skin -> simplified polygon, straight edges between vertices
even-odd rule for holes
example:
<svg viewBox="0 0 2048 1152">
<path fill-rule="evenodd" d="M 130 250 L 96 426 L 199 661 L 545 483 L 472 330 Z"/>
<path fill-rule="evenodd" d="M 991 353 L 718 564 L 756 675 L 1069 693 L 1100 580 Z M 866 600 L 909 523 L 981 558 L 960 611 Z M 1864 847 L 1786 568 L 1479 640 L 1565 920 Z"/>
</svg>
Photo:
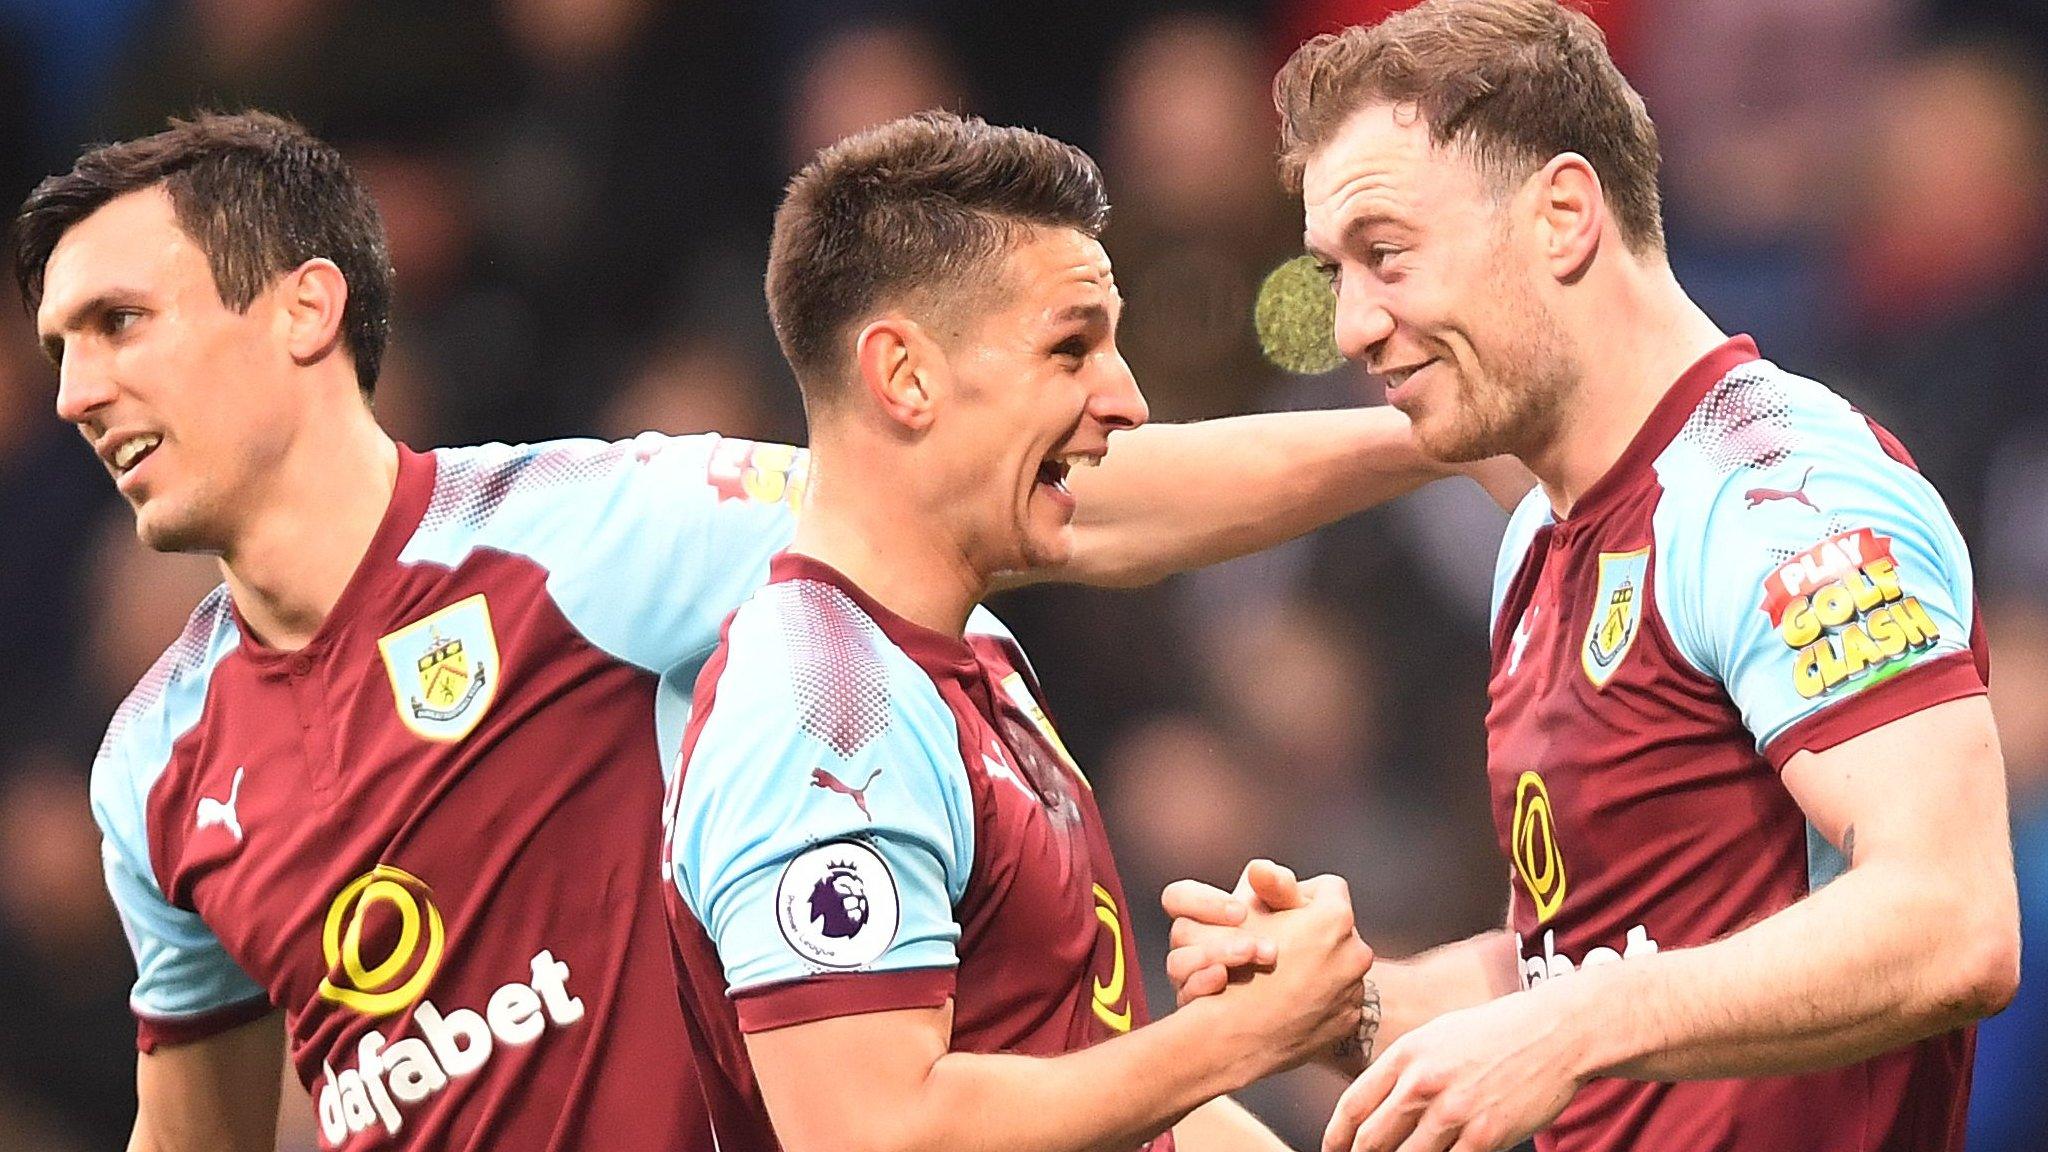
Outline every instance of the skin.
<svg viewBox="0 0 2048 1152">
<path fill-rule="evenodd" d="M 44 349 L 58 363 L 57 415 L 78 428 L 135 512 L 138 536 L 153 549 L 216 554 L 243 617 L 264 642 L 279 648 L 301 647 L 330 610 L 375 530 L 396 480 L 396 446 L 374 423 L 338 334 L 348 286 L 328 260 L 314 259 L 278 277 L 243 313 L 222 303 L 204 253 L 178 226 L 168 194 L 155 187 L 118 197 L 64 233 L 48 262 L 36 326 Z M 120 444 L 144 432 L 161 436 L 161 445 L 124 474 L 111 459 Z"/>
<path fill-rule="evenodd" d="M 1763 1076 L 1841 1066 L 1997 1012 L 2017 986 L 2018 929 L 2001 754 L 1982 696 L 1931 707 L 1821 752 L 1800 751 L 1786 765 L 1781 779 L 1812 825 L 1850 857 L 1848 872 L 1810 897 L 1715 943 L 1626 960 L 1520 992 L 1514 947 L 1505 932 L 1487 933 L 1372 972 L 1386 1011 L 1372 1061 L 1341 1099 L 1324 1140 L 1325 1152 L 1505 1149 L 1548 1124 L 1590 1077 L 1673 1079 Z M 1491 190 L 1461 151 L 1435 148 L 1412 110 L 1383 104 L 1364 107 L 1308 163 L 1304 184 L 1308 244 L 1338 276 L 1338 338 L 1347 355 L 1395 378 L 1389 400 L 1410 416 L 1424 449 L 1450 459 L 1508 450 L 1530 467 L 1560 519 L 1615 462 L 1672 380 L 1725 337 L 1683 293 L 1660 252 L 1628 249 L 1588 162 L 1560 154 L 1505 192 Z M 1292 899 L 1285 891 L 1228 893 L 1182 881 L 1164 899 L 1177 921 L 1169 967 L 1184 1000 L 1223 988 L 1228 969 L 1276 953 L 1260 918 Z"/>
<path fill-rule="evenodd" d="M 1034 229 L 1018 241 L 998 274 L 1001 290 L 983 314 L 963 320 L 893 311 L 864 325 L 855 337 L 857 380 L 811 414 L 816 483 L 792 549 L 832 565 L 890 609 L 924 626 L 956 634 L 998 573 L 1026 564 L 1062 564 L 1072 556 L 1075 501 L 1043 482 L 1047 460 L 1108 452 L 1110 433 L 1142 424 L 1146 407 L 1114 342 L 1120 304 L 1108 258 L 1094 239 L 1069 229 Z M 1348 895 L 1339 881 L 1325 876 L 1303 886 L 1308 898 L 1274 927 L 1300 950 L 1266 980 L 1205 1001 L 1165 1020 L 1072 1053 L 1046 1059 L 952 1051 L 952 1007 L 868 1013 L 752 1033 L 745 1042 L 779 1140 L 793 1150 L 854 1148 L 892 1152 L 969 1147 L 1055 1150 L 1130 1147 L 1172 1126 L 1191 1148 L 1279 1148 L 1278 1141 L 1221 1095 L 1329 1048 L 1357 1027 L 1359 984 L 1371 956 L 1351 929 Z"/>
<path fill-rule="evenodd" d="M 296 648 L 312 637 L 366 548 L 396 480 L 396 449 L 370 416 L 338 334 L 347 285 L 331 261 L 314 260 L 283 274 L 242 313 L 224 305 L 204 254 L 178 226 L 168 195 L 154 187 L 118 197 L 66 232 L 51 254 L 36 323 L 42 346 L 58 365 L 57 415 L 78 428 L 135 512 L 138 536 L 153 549 L 215 553 L 242 615 L 255 635 L 277 648 Z M 139 1108 L 131 1148 L 268 1151 L 274 1144 L 283 1049 L 281 1013 L 190 1044 L 163 1047 L 137 1057 Z M 145 432 L 163 437 L 160 446 L 124 474 L 111 459 L 119 444 Z"/>
<path fill-rule="evenodd" d="M 119 196 L 66 231 L 50 257 L 36 323 L 44 350 L 58 366 L 56 414 L 79 430 L 135 512 L 138 536 L 153 549 L 215 554 L 252 639 L 282 651 L 304 647 L 321 627 L 368 546 L 394 489 L 398 453 L 365 404 L 339 331 L 349 286 L 332 262 L 317 258 L 282 273 L 242 312 L 222 302 L 204 252 L 180 228 L 167 193 L 157 187 Z M 939 501 L 935 540 L 972 561 L 938 565 L 945 618 L 991 566 L 1105 584 L 1132 584 L 1270 545 L 1453 471 L 1415 451 L 1405 419 L 1388 410 L 1250 417 L 1131 433 L 1125 461 L 1074 480 L 1090 512 L 1083 516 L 1035 483 L 1036 466 L 1049 450 L 1103 452 L 1110 431 L 1141 424 L 1144 409 L 1111 337 L 1121 306 L 1101 248 L 1074 238 L 1035 252 L 1058 285 L 1057 300 L 1006 299 L 995 327 L 1009 342 L 925 329 L 900 315 L 879 318 L 861 337 L 864 383 L 913 407 L 939 393 L 988 399 L 958 423 L 988 455 L 921 462 L 967 498 Z M 277 1082 L 281 1046 L 250 1045 L 238 1031 L 138 1056 L 138 1148 L 269 1149 L 275 1094 L 222 1087 Z M 129 471 L 114 466 L 114 451 L 144 433 L 162 442 Z M 1485 482 L 1510 504 L 1527 482 L 1495 465 Z M 896 485 L 903 478 L 886 474 L 858 482 Z M 1012 427 L 1030 427 L 1030 438 L 1011 442 Z"/>
</svg>

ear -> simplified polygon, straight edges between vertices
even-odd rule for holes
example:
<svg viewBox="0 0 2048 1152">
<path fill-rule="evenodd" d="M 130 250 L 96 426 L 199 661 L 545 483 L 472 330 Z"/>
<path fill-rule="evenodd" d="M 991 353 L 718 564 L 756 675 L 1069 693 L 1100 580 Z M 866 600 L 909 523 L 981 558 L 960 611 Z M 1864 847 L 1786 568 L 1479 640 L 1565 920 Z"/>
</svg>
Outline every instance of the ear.
<svg viewBox="0 0 2048 1152">
<path fill-rule="evenodd" d="M 314 258 L 285 274 L 278 288 L 287 324 L 287 348 L 294 360 L 303 365 L 313 362 L 330 352 L 340 340 L 341 324 L 348 297 L 348 288 L 344 275 L 333 262 L 324 258 Z"/>
<path fill-rule="evenodd" d="M 1582 275 L 1597 252 L 1607 215 L 1603 190 L 1592 164 L 1578 153 L 1566 152 L 1553 157 L 1534 177 L 1537 220 L 1537 238 L 1550 274 L 1562 283 L 1571 283 Z"/>
<path fill-rule="evenodd" d="M 861 385 L 889 418 L 909 429 L 922 431 L 932 420 L 933 394 L 926 381 L 936 349 L 915 322 L 894 314 L 874 320 L 861 329 L 856 339 L 856 368 Z"/>
</svg>

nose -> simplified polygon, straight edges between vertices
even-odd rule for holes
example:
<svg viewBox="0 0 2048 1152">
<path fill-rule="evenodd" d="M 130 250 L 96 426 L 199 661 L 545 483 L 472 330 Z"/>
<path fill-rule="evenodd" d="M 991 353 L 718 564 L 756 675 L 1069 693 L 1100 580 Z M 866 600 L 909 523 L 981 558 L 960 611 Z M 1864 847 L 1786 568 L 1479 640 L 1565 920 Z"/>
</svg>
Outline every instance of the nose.
<svg viewBox="0 0 2048 1152">
<path fill-rule="evenodd" d="M 1140 390 L 1133 374 L 1119 351 L 1108 357 L 1104 377 L 1091 396 L 1088 412 L 1109 430 L 1137 428 L 1149 419 L 1149 407 Z"/>
<path fill-rule="evenodd" d="M 56 414 L 67 422 L 80 426 L 91 419 L 94 413 L 111 403 L 117 394 L 110 373 L 83 353 L 67 353 L 58 368 L 59 379 L 55 406 Z"/>
<path fill-rule="evenodd" d="M 1366 276 L 1349 276 L 1340 284 L 1336 306 L 1335 336 L 1339 349 L 1347 359 L 1358 362 L 1368 361 L 1374 349 L 1394 333 L 1395 323 L 1383 300 L 1372 291 Z"/>
</svg>

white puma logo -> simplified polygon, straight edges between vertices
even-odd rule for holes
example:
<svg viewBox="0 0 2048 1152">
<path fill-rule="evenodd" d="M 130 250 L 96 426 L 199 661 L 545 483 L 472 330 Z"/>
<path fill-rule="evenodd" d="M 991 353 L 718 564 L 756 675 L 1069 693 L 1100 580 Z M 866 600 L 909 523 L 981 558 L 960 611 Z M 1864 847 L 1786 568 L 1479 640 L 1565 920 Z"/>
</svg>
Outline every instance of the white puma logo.
<svg viewBox="0 0 2048 1152">
<path fill-rule="evenodd" d="M 1515 630 L 1512 637 L 1511 658 L 1507 675 L 1512 676 L 1516 674 L 1527 646 L 1533 634 L 1533 625 L 1541 606 L 1531 606 Z"/>
<path fill-rule="evenodd" d="M 229 797 L 225 801 L 203 796 L 199 799 L 196 814 L 196 827 L 201 830 L 214 825 L 225 826 L 239 845 L 244 836 L 235 808 L 246 767 L 238 766 L 234 776 Z"/>
</svg>

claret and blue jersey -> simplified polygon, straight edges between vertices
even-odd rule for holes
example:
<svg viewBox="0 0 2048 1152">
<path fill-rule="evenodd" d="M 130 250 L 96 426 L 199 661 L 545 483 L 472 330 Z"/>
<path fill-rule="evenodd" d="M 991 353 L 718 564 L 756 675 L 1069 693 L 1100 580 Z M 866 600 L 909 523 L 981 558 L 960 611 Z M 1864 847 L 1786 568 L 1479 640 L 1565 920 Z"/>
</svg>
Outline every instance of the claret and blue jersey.
<svg viewBox="0 0 2048 1152">
<path fill-rule="evenodd" d="M 964 638 L 928 630 L 890 613 L 822 562 L 790 553 L 775 560 L 770 583 L 736 613 L 702 677 L 671 800 L 668 899 L 686 1013 L 720 1148 L 730 1150 L 778 1147 L 744 1047 L 743 1034 L 858 1013 L 954 1004 L 952 1046 L 955 1051 L 1057 1055 L 1124 1033 L 1146 1019 L 1127 907 L 1091 789 L 1046 718 L 1030 668 L 1013 638 L 986 611 L 976 610 Z"/>
<path fill-rule="evenodd" d="M 766 576 L 768 558 L 789 541 L 805 458 L 793 449 L 713 437 L 647 436 L 616 444 L 581 441 L 401 453 L 395 493 L 364 559 L 314 640 L 296 652 L 269 650 L 247 633 L 223 589 L 213 594 L 117 714 L 95 765 L 92 792 L 110 886 L 139 965 L 132 997 L 142 1050 L 203 1038 L 276 1009 L 284 1009 L 294 1065 L 313 1096 L 327 1147 L 554 1150 L 707 1147 L 709 1137 L 682 1030 L 657 889 L 663 749 L 682 739 L 694 676 L 716 645 L 720 623 Z"/>
<path fill-rule="evenodd" d="M 1841 873 L 1847 862 L 1806 820 L 1777 774 L 1799 750 L 1821 751 L 1923 708 L 1985 691 L 1988 670 L 1966 549 L 1942 502 L 1895 439 L 1824 387 L 1765 362 L 1745 337 L 1713 350 L 1671 388 L 1620 460 L 1560 521 L 1538 488 L 1513 516 L 1495 579 L 1488 769 L 1498 840 L 1511 862 L 1512 916 L 1524 984 L 1569 977 L 1582 966 L 1718 939 L 1790 904 Z M 1964 1028 L 1848 1068 L 1802 1076 L 1675 1084 L 1593 1081 L 1537 1143 L 1546 1152 L 1665 1148 L 1754 1152 L 1918 1152 L 1961 1149 L 1973 1031 Z"/>
</svg>

